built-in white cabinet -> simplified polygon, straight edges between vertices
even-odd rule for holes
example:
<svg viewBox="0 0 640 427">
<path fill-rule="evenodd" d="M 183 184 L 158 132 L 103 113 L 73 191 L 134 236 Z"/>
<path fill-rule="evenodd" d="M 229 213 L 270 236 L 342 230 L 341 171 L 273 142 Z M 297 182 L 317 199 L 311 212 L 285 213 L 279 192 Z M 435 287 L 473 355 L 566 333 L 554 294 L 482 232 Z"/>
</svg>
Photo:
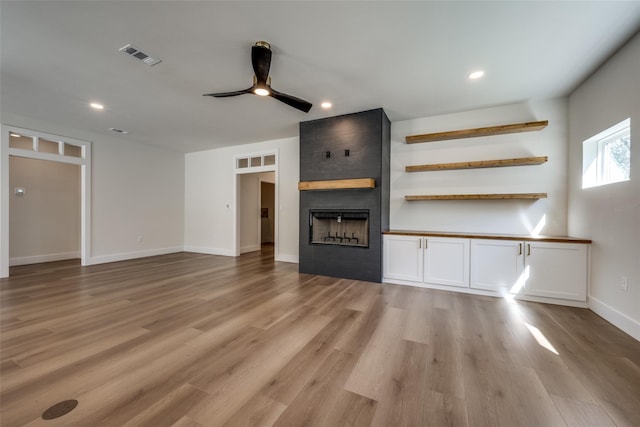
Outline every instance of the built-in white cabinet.
<svg viewBox="0 0 640 427">
<path fill-rule="evenodd" d="M 548 242 L 491 240 L 473 239 L 471 243 L 471 288 L 505 293 L 522 294 L 531 296 L 580 301 L 586 301 L 587 281 L 587 264 L 588 260 L 587 245 L 579 244 Z"/>
<path fill-rule="evenodd" d="M 385 278 L 416 282 L 422 282 L 423 276 L 423 254 L 422 249 L 423 237 L 415 236 L 393 235 L 385 235 L 383 243 L 383 258 L 384 262 L 383 269 L 383 274 Z"/>
<path fill-rule="evenodd" d="M 470 288 L 492 291 L 502 293 L 519 293 L 524 288 L 524 243 L 520 241 L 502 240 L 472 239 L 471 243 Z"/>
<path fill-rule="evenodd" d="M 523 298 L 560 303 L 564 301 L 586 302 L 588 275 L 588 243 L 555 242 L 527 240 L 494 239 L 384 234 L 384 280 L 393 283 L 415 284 L 425 286 L 466 288 L 468 292 L 490 295 L 516 294 Z"/>
<path fill-rule="evenodd" d="M 586 301 L 587 287 L 587 273 L 588 259 L 587 246 L 583 244 L 553 243 L 540 242 L 526 242 L 525 255 L 525 274 L 527 278 L 524 290 L 525 295 L 581 301 Z"/>
<path fill-rule="evenodd" d="M 451 286 L 464 287 L 469 287 L 469 239 L 459 238 L 424 237 L 424 282 L 428 283 Z"/>
<path fill-rule="evenodd" d="M 388 279 L 462 287 L 469 287 L 469 239 L 409 236 L 399 235 L 384 235 L 384 277 Z"/>
</svg>

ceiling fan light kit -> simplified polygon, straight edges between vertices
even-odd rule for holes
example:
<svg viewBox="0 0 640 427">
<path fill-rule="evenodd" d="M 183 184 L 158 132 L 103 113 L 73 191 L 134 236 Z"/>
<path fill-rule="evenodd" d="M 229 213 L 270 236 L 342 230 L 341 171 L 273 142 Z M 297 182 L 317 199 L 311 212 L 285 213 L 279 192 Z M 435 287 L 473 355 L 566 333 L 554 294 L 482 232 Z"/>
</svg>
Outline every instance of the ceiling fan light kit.
<svg viewBox="0 0 640 427">
<path fill-rule="evenodd" d="M 251 53 L 252 65 L 254 72 L 253 85 L 249 88 L 239 91 L 205 94 L 202 96 L 210 96 L 220 98 L 236 96 L 246 94 L 253 94 L 261 96 L 269 96 L 292 107 L 304 112 L 308 113 L 312 106 L 309 102 L 291 95 L 276 91 L 271 86 L 271 79 L 269 75 L 272 53 L 270 44 L 264 41 L 258 41 L 252 46 Z"/>
</svg>

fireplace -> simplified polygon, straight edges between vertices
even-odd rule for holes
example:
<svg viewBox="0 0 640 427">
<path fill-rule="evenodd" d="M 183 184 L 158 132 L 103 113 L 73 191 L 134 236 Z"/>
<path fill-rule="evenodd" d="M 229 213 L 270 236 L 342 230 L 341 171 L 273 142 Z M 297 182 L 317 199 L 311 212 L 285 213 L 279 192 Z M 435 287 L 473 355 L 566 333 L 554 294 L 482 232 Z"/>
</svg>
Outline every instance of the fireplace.
<svg viewBox="0 0 640 427">
<path fill-rule="evenodd" d="M 310 210 L 309 230 L 310 244 L 315 245 L 333 245 L 369 248 L 369 210 Z"/>
<path fill-rule="evenodd" d="M 382 108 L 362 112 L 304 122 L 300 123 L 300 182 L 307 184 L 300 187 L 299 240 L 299 271 L 303 273 L 323 275 L 374 282 L 382 281 L 382 232 L 389 228 L 390 123 Z M 367 185 L 352 187 L 353 181 L 367 181 Z M 352 181 L 346 185 L 335 181 Z"/>
</svg>

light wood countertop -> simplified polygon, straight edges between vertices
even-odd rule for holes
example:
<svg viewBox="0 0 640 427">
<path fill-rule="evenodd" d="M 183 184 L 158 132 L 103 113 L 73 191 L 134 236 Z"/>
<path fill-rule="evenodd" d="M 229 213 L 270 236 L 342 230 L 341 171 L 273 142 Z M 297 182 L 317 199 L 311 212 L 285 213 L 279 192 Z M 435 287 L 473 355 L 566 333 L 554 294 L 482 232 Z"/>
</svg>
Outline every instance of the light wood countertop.
<svg viewBox="0 0 640 427">
<path fill-rule="evenodd" d="M 495 234 L 483 233 L 473 233 L 453 232 L 398 230 L 388 230 L 383 232 L 383 234 L 392 235 L 420 236 L 427 237 L 442 237 L 461 238 L 482 239 L 505 240 L 513 240 L 534 241 L 547 242 L 570 243 L 576 243 L 589 244 L 593 242 L 588 239 L 565 236 L 539 236 L 535 237 L 528 235 Z"/>
</svg>

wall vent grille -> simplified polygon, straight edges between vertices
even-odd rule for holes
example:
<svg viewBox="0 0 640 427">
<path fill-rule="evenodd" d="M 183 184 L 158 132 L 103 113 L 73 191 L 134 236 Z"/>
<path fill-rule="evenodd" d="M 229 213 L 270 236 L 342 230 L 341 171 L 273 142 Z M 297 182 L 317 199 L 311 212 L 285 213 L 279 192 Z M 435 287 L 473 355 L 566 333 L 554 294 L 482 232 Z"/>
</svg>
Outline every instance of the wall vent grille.
<svg viewBox="0 0 640 427">
<path fill-rule="evenodd" d="M 140 60 L 150 66 L 156 65 L 162 61 L 157 58 L 151 56 L 143 52 L 139 49 L 131 44 L 127 44 L 118 50 L 130 56 L 132 56 Z"/>
</svg>

